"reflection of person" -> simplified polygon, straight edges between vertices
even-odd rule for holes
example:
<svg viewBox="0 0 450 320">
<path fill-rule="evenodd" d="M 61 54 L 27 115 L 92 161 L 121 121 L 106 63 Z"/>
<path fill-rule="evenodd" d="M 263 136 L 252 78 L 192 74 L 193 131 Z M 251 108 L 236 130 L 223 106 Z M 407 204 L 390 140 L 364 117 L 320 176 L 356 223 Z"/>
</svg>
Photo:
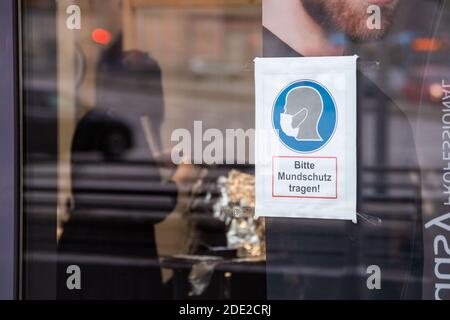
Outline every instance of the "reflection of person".
<svg viewBox="0 0 450 320">
<path fill-rule="evenodd" d="M 276 299 L 345 299 L 376 298 L 388 299 L 421 298 L 422 251 L 421 216 L 413 195 L 411 201 L 413 209 L 401 202 L 399 206 L 395 195 L 390 194 L 388 181 L 399 179 L 394 173 L 395 167 L 412 170 L 417 169 L 416 153 L 411 128 L 406 118 L 390 99 L 358 70 L 358 211 L 369 219 L 359 219 L 358 224 L 342 221 L 315 221 L 300 219 L 280 219 L 268 218 L 266 225 L 267 251 L 268 297 Z M 330 32 L 344 32 L 355 44 L 365 40 L 382 39 L 388 29 L 400 0 L 263 0 L 264 57 L 290 57 L 358 54 L 358 51 L 342 48 L 338 50 L 329 42 Z M 379 266 L 382 273 L 382 290 L 368 290 L 366 269 L 373 264 Z M 367 9 L 370 4 L 380 5 L 382 21 L 380 30 L 372 30 L 366 27 Z M 395 117 L 397 140 L 387 136 L 391 130 L 385 125 L 381 131 L 373 133 L 375 119 L 388 122 L 388 117 Z M 392 155 L 382 157 L 378 155 L 389 155 L 391 150 L 401 150 L 402 157 L 408 159 L 408 164 L 402 163 Z M 382 187 L 370 183 L 370 167 L 374 167 L 375 175 Z M 277 270 L 293 270 L 288 275 Z M 413 182 L 408 179 L 407 184 L 414 188 Z M 376 218 L 382 219 L 382 224 L 375 223 Z M 383 138 L 387 139 L 379 143 L 375 140 Z M 375 192 L 371 197 L 366 192 Z"/>
<path fill-rule="evenodd" d="M 112 129 L 116 131 L 117 123 L 123 123 L 122 128 L 129 126 L 130 140 L 141 143 L 147 139 L 139 121 L 144 117 L 148 120 L 154 148 L 161 147 L 159 131 L 164 115 L 163 97 L 160 68 L 152 58 L 140 51 L 122 51 L 122 42 L 120 37 L 102 55 L 98 68 L 97 105 L 82 118 L 77 126 L 72 145 L 72 187 L 74 198 L 74 208 L 59 243 L 59 280 L 58 297 L 64 299 L 157 299 L 165 297 L 155 240 L 154 225 L 165 219 L 175 206 L 178 184 L 190 177 L 185 168 L 180 168 L 173 177 L 171 182 L 163 183 L 159 173 L 159 166 L 151 149 L 145 147 L 140 150 L 143 163 L 129 161 L 116 151 L 124 143 L 117 134 L 111 142 L 111 152 L 103 152 L 108 143 L 102 142 L 94 145 L 99 147 L 96 151 L 111 158 L 89 158 L 86 154 L 86 144 L 103 136 Z M 63 280 L 67 278 L 66 269 L 70 264 L 79 266 L 82 273 L 82 290 L 68 290 Z"/>
</svg>

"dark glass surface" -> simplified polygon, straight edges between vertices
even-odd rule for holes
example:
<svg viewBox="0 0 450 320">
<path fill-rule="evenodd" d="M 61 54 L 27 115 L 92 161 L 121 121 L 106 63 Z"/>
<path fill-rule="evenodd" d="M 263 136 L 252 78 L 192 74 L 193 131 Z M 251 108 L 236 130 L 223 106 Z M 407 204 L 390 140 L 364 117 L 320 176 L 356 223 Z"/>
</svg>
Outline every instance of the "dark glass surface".
<svg viewBox="0 0 450 320">
<path fill-rule="evenodd" d="M 228 224 L 216 214 L 223 196 L 220 180 L 238 170 L 241 188 L 253 190 L 254 165 L 251 160 L 254 145 L 247 143 L 245 155 L 237 155 L 227 164 L 176 164 L 170 159 L 175 144 L 173 133 L 185 128 L 195 140 L 196 122 L 201 120 L 203 130 L 216 129 L 225 136 L 227 129 L 254 129 L 254 86 L 252 62 L 255 57 L 314 56 L 291 46 L 262 20 L 265 1 L 142 1 L 120 0 L 76 1 L 22 0 L 23 43 L 23 110 L 24 160 L 23 213 L 24 229 L 23 292 L 25 298 L 90 299 L 234 299 L 433 299 L 436 285 L 447 283 L 436 278 L 434 242 L 440 230 L 425 228 L 425 223 L 445 212 L 442 184 L 442 83 L 450 80 L 450 7 L 442 1 L 401 0 L 389 31 L 378 40 L 357 40 L 325 23 L 326 39 L 337 55 L 358 55 L 358 223 L 299 219 L 265 219 L 265 253 L 250 259 L 237 259 L 235 250 L 226 249 Z M 382 290 L 368 290 L 366 280 L 369 265 L 378 265 L 382 271 Z M 73 2 L 81 8 L 81 29 L 70 30 L 65 23 L 70 15 L 65 9 Z M 67 268 L 73 264 L 81 268 L 82 290 L 69 290 Z M 195 279 L 207 285 L 196 292 Z"/>
</svg>

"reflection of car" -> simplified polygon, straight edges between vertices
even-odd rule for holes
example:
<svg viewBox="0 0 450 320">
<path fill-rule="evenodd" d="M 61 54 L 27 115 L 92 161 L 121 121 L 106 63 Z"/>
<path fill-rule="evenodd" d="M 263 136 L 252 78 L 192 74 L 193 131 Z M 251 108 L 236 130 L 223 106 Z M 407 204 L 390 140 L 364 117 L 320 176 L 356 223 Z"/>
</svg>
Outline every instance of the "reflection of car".
<svg viewBox="0 0 450 320">
<path fill-rule="evenodd" d="M 82 125 L 84 130 L 76 130 L 86 136 L 81 139 L 76 139 L 82 143 L 74 147 L 77 151 L 86 152 L 98 152 L 104 157 L 108 159 L 113 159 L 120 158 L 133 147 L 133 136 L 132 131 L 122 118 L 100 111 L 93 108 L 77 125 L 77 129 Z M 58 121 L 57 120 L 58 114 L 57 110 L 58 106 L 56 92 L 48 90 L 38 90 L 34 89 L 27 92 L 27 97 L 31 106 L 27 110 L 25 117 L 28 126 L 32 128 L 33 135 L 27 135 L 27 146 L 29 154 L 55 154 L 57 143 L 56 138 L 51 138 L 57 136 Z"/>
<path fill-rule="evenodd" d="M 442 87 L 442 81 L 450 72 L 450 68 L 440 65 L 429 65 L 427 66 L 422 66 L 414 68 L 408 78 L 403 90 L 404 93 L 407 98 L 418 102 L 421 98 L 425 102 L 436 102 L 441 100 L 443 92 Z"/>
</svg>

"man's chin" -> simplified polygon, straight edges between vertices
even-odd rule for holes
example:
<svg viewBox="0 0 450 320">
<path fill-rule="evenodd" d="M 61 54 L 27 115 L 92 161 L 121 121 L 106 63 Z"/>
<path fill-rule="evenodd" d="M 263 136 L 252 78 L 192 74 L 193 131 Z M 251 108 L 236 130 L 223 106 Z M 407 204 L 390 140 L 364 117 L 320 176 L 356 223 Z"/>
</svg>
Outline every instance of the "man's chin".
<svg viewBox="0 0 450 320">
<path fill-rule="evenodd" d="M 366 16 L 361 14 L 357 19 L 351 16 L 347 17 L 347 19 L 343 19 L 336 21 L 336 25 L 354 41 L 372 41 L 381 39 L 387 35 L 391 27 L 395 11 L 385 10 L 383 13 L 383 18 L 380 25 L 371 27 L 368 24 Z"/>
<path fill-rule="evenodd" d="M 379 29 L 373 29 L 363 28 L 356 30 L 348 30 L 344 32 L 349 36 L 350 39 L 357 42 L 370 41 L 374 41 L 382 39 L 387 34 L 389 27 L 390 26 L 386 26 Z"/>
<path fill-rule="evenodd" d="M 377 40 L 382 38 L 387 34 L 395 15 L 397 5 L 394 4 L 382 7 L 381 13 L 382 21 L 379 29 L 371 29 L 367 22 L 369 18 L 366 5 L 357 6 L 351 5 L 349 1 L 345 0 L 301 0 L 306 11 L 318 24 L 328 31 L 339 31 L 345 33 L 350 38 L 355 41 L 364 41 Z"/>
</svg>

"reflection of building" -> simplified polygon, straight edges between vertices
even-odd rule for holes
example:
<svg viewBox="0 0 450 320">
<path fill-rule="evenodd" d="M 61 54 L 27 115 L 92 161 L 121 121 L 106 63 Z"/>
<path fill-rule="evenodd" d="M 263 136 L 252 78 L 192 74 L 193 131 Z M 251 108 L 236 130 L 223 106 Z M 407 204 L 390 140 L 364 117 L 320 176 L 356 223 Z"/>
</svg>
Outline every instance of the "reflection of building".
<svg viewBox="0 0 450 320">
<path fill-rule="evenodd" d="M 251 6 L 244 8 L 240 6 L 223 6 L 189 7 L 184 5 L 184 11 L 169 5 L 159 7 L 143 5 L 135 8 L 134 12 L 136 29 L 143 32 L 138 32 L 134 35 L 125 34 L 125 38 L 131 39 L 135 38 L 135 46 L 142 50 L 150 52 L 162 65 L 167 67 L 171 70 L 193 71 L 199 73 L 219 74 L 237 72 L 237 65 L 243 65 L 248 63 L 248 58 L 257 55 L 259 47 L 260 17 L 260 11 Z"/>
</svg>

